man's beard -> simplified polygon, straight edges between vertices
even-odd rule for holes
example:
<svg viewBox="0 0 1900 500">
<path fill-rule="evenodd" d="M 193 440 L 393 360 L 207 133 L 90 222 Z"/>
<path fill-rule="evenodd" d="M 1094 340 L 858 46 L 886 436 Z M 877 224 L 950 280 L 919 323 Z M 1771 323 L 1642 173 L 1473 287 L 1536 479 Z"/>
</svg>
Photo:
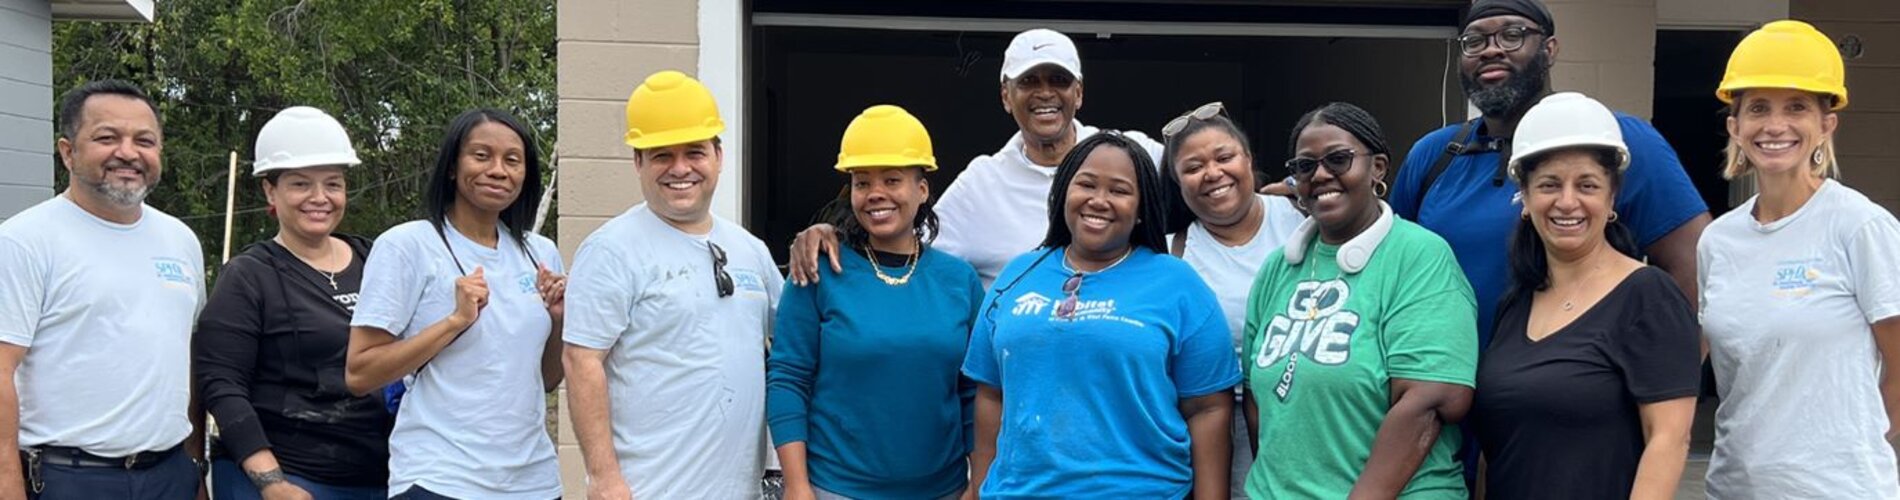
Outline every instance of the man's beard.
<svg viewBox="0 0 1900 500">
<path fill-rule="evenodd" d="M 1469 100 L 1486 116 L 1504 117 L 1529 108 L 1545 89 L 1549 78 L 1549 66 L 1548 53 L 1539 49 L 1529 62 L 1499 85 L 1486 87 L 1479 83 L 1474 75 L 1461 72 L 1461 83 Z"/>
<path fill-rule="evenodd" d="M 140 205 L 157 183 L 157 178 L 149 179 L 135 187 L 113 182 L 105 173 L 111 169 L 125 165 L 125 163 L 117 160 L 109 160 L 106 164 L 102 166 L 101 175 L 98 179 L 86 179 L 85 182 L 94 193 L 102 196 L 104 200 L 115 205 L 125 207 Z"/>
</svg>

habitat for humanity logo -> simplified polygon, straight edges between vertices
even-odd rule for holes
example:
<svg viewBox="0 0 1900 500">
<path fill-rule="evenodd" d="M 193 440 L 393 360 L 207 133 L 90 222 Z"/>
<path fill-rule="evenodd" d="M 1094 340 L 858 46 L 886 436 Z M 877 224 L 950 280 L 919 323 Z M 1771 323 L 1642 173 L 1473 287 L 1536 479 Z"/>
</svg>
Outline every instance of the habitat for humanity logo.
<svg viewBox="0 0 1900 500">
<path fill-rule="evenodd" d="M 1773 295 L 1783 298 L 1791 298 L 1804 297 L 1811 293 L 1822 275 L 1820 267 L 1823 263 L 1822 259 L 1816 258 L 1778 261 L 1773 283 Z"/>
<path fill-rule="evenodd" d="M 1012 315 L 1016 316 L 1033 315 L 1039 315 L 1046 309 L 1051 302 L 1051 299 L 1035 292 L 1028 292 L 1015 299 L 1015 305 L 1012 311 Z"/>
<path fill-rule="evenodd" d="M 188 266 L 181 260 L 163 257 L 153 257 L 153 262 L 157 276 L 164 287 L 188 290 L 195 290 L 194 278 L 187 272 Z"/>
</svg>

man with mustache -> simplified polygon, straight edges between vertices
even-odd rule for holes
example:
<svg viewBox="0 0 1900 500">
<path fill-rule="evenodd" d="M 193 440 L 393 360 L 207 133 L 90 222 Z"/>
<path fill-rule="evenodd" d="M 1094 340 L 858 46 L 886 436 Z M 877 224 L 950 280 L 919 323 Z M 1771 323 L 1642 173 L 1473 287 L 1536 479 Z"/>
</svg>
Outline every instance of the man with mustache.
<svg viewBox="0 0 1900 500">
<path fill-rule="evenodd" d="M 1035 248 L 1046 234 L 1049 222 L 1047 202 L 1056 167 L 1075 144 L 1100 131 L 1074 119 L 1084 100 L 1082 69 L 1075 44 L 1067 35 L 1048 29 L 1032 29 L 1018 34 L 1006 49 L 1001 74 L 1000 100 L 1020 129 L 998 152 L 974 158 L 936 203 L 941 231 L 932 246 L 971 263 L 986 287 L 1012 258 Z M 837 236 L 831 225 L 818 224 L 800 233 L 790 252 L 790 279 L 799 284 L 816 282 L 819 253 L 829 254 L 833 271 L 844 272 L 837 258 Z M 1159 165 L 1163 146 L 1138 132 L 1127 132 Z"/>
<path fill-rule="evenodd" d="M 60 102 L 58 152 L 70 178 L 68 190 L 0 224 L 0 321 L 0 450 L 19 450 L 18 454 L 0 454 L 0 499 L 190 498 L 199 492 L 204 464 L 190 407 L 189 342 L 197 313 L 206 301 L 200 242 L 184 223 L 142 202 L 161 178 L 163 133 L 155 104 L 129 83 L 108 80 L 87 83 L 66 94 Z"/>
<path fill-rule="evenodd" d="M 1478 0 L 1471 6 L 1458 44 L 1462 50 L 1460 78 L 1466 96 L 1484 115 L 1472 122 L 1451 124 L 1427 134 L 1414 144 L 1391 186 L 1389 201 L 1394 212 L 1441 235 L 1450 243 L 1475 292 L 1479 306 L 1479 347 L 1489 345 L 1496 308 L 1509 283 L 1507 245 L 1521 211 L 1515 200 L 1518 188 L 1504 176 L 1512 133 L 1527 110 L 1551 92 L 1548 73 L 1559 50 L 1555 21 L 1540 0 Z M 1632 159 L 1619 192 L 1613 220 L 1625 225 L 1651 263 L 1669 272 L 1688 297 L 1695 298 L 1695 243 L 1711 217 L 1672 148 L 1651 125 L 1639 117 L 1615 113 Z"/>
</svg>

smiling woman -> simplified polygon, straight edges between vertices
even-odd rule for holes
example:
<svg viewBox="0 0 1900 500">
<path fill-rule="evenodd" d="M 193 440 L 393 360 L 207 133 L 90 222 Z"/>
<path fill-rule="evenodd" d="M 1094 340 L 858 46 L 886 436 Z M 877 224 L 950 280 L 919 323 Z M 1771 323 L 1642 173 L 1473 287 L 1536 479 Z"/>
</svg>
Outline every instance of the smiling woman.
<svg viewBox="0 0 1900 500">
<path fill-rule="evenodd" d="M 1821 491 L 1839 498 L 1900 498 L 1892 440 L 1900 427 L 1900 337 L 1900 222 L 1887 210 L 1836 179 L 1835 140 L 1848 99 L 1844 63 L 1832 40 L 1806 22 L 1783 20 L 1769 23 L 1746 37 L 1734 50 L 1716 96 L 1730 106 L 1728 162 L 1723 175 L 1733 179 L 1752 177 L 1760 193 L 1711 223 L 1698 245 L 1702 321 L 1722 403 L 1715 415 L 1717 433 L 1707 483 L 1711 496 L 1794 497 Z"/>
<path fill-rule="evenodd" d="M 1475 304 L 1471 290 L 1444 240 L 1411 222 L 1396 217 L 1381 199 L 1387 151 L 1379 126 L 1369 113 L 1351 104 L 1333 103 L 1307 113 L 1295 124 L 1288 166 L 1298 181 L 1297 194 L 1311 212 L 1282 249 L 1265 262 L 1251 288 L 1244 342 L 1245 407 L 1260 449 L 1245 486 L 1251 498 L 1321 498 L 1372 497 L 1464 498 L 1465 486 L 1455 452 L 1458 447 L 1455 426 L 1469 407 L 1476 361 Z"/>
<path fill-rule="evenodd" d="M 1522 195 L 1521 218 L 1511 244 L 1512 291 L 1507 295 L 1478 371 L 1478 390 L 1472 408 L 1472 422 L 1487 465 L 1483 475 L 1487 494 L 1505 498 L 1670 498 L 1684 466 L 1699 379 L 1698 327 L 1686 297 L 1665 272 L 1636 260 L 1637 245 L 1612 208 L 1631 158 L 1616 117 L 1599 102 L 1577 93 L 1558 93 L 1544 99 L 1526 113 L 1516 130 L 1509 171 Z"/>
<path fill-rule="evenodd" d="M 1215 101 L 1192 110 L 1171 121 L 1162 131 L 1167 145 L 1163 157 L 1161 195 L 1167 198 L 1169 232 L 1173 234 L 1172 251 L 1192 267 L 1216 294 L 1227 322 L 1236 357 L 1242 348 L 1248 288 L 1271 252 L 1278 250 L 1304 217 L 1284 196 L 1255 195 L 1255 157 L 1245 134 L 1225 113 L 1223 104 Z M 1232 429 L 1233 442 L 1230 493 L 1237 498 L 1245 498 L 1243 480 L 1253 461 L 1254 443 L 1240 412 L 1236 412 Z"/>
<path fill-rule="evenodd" d="M 425 207 L 428 218 L 395 226 L 379 237 L 363 273 L 363 287 L 352 324 L 345 375 L 349 391 L 362 395 L 404 378 L 412 381 L 399 409 L 391 439 L 389 491 L 397 498 L 559 496 L 561 488 L 552 442 L 545 430 L 543 395 L 564 378 L 560 358 L 566 284 L 559 253 L 550 239 L 528 232 L 540 194 L 541 165 L 534 140 L 518 120 L 504 112 L 485 109 L 465 112 L 450 123 L 435 163 Z M 481 422 L 479 432 L 469 429 L 469 422 Z"/>
<path fill-rule="evenodd" d="M 321 498 L 357 499 L 386 498 L 388 438 L 393 419 L 379 394 L 356 396 L 345 390 L 345 357 L 350 335 L 348 322 L 358 299 L 370 240 L 336 232 L 347 208 L 347 169 L 361 164 L 341 123 L 318 109 L 299 106 L 280 111 L 260 130 L 253 165 L 279 227 L 276 237 L 250 246 L 223 267 L 192 341 L 199 395 L 222 431 L 213 446 L 213 494 L 219 498 L 245 499 L 306 493 Z"/>
<path fill-rule="evenodd" d="M 930 137 L 922 122 L 900 107 L 881 105 L 866 109 L 845 129 L 835 168 L 849 179 L 848 205 L 833 218 L 848 246 L 840 254 L 845 271 L 820 268 L 822 279 L 808 285 L 788 284 L 778 305 L 767 369 L 767 419 L 784 473 L 786 500 L 857 498 L 954 499 L 964 494 L 968 479 L 970 388 L 958 375 L 982 287 L 972 266 L 928 245 L 935 224 L 925 172 L 938 168 Z"/>
<path fill-rule="evenodd" d="M 962 371 L 978 384 L 972 482 L 984 498 L 1059 497 L 1183 498 L 1191 489 L 1197 498 L 1227 497 L 1232 396 L 1229 390 L 1239 379 L 1225 321 L 1209 288 L 1182 262 L 1165 254 L 1165 217 L 1158 173 L 1139 143 L 1118 133 L 1102 132 L 1079 142 L 1059 165 L 1049 196 L 1050 225 L 1041 249 L 1019 256 L 999 274 L 997 289 L 985 296 Z"/>
</svg>

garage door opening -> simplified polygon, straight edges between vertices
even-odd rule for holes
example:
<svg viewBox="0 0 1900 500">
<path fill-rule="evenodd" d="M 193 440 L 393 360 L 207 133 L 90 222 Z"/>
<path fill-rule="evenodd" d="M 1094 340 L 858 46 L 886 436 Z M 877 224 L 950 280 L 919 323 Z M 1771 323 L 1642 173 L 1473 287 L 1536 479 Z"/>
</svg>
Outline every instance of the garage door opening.
<svg viewBox="0 0 1900 500">
<path fill-rule="evenodd" d="M 1447 41 L 1452 28 L 1305 27 L 1291 36 L 1224 25 L 1230 34 L 1206 35 L 1190 26 L 1156 28 L 1151 22 L 1143 28 L 1177 33 L 1116 33 L 1109 24 L 1093 29 L 1057 26 L 1075 40 L 1083 60 L 1085 98 L 1077 118 L 1090 126 L 1141 131 L 1159 140 L 1161 126 L 1184 111 L 1218 100 L 1249 134 L 1262 182 L 1282 178 L 1290 126 L 1305 111 L 1332 101 L 1353 102 L 1376 115 L 1393 147 L 1393 171 L 1415 139 L 1449 121 L 1463 120 L 1465 109 Z M 995 29 L 883 29 L 862 18 L 838 23 L 784 22 L 755 16 L 749 58 L 751 137 L 747 218 L 782 262 L 786 245 L 845 184 L 832 169 L 842 131 L 858 111 L 875 104 L 897 104 L 910 110 L 930 129 L 941 169 L 931 176 L 933 192 L 941 194 L 972 157 L 995 152 L 1017 129 L 998 98 L 1001 55 L 1020 24 L 996 25 Z"/>
</svg>

